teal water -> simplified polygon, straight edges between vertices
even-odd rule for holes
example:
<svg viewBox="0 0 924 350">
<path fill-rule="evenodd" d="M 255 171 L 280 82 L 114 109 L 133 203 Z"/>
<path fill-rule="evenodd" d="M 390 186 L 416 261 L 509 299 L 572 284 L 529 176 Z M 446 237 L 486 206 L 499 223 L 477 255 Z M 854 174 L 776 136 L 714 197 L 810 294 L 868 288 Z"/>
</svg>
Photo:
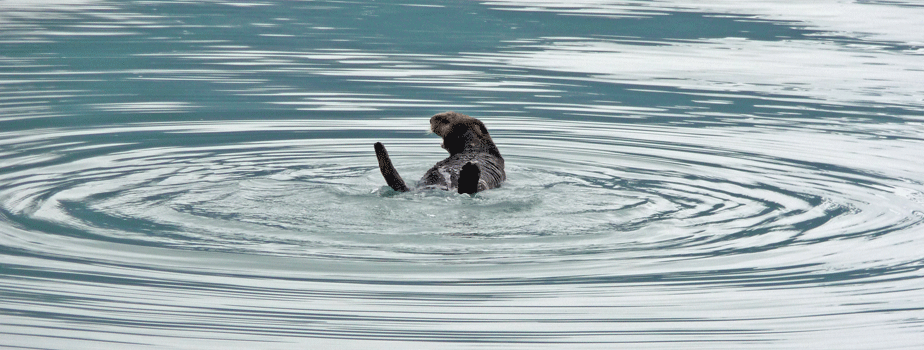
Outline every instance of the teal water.
<svg viewBox="0 0 924 350">
<path fill-rule="evenodd" d="M 176 1 L 0 1 L 0 347 L 13 349 L 202 348 L 601 349 L 915 349 L 924 347 L 924 197 L 924 6 L 904 1 L 761 2 L 757 1 L 537 1 Z M 382 141 L 406 179 L 416 179 L 445 155 L 438 137 L 426 134 L 429 116 L 451 109 L 483 119 L 506 160 L 508 180 L 503 187 L 470 197 L 440 192 L 394 193 L 380 176 L 371 144 Z"/>
</svg>

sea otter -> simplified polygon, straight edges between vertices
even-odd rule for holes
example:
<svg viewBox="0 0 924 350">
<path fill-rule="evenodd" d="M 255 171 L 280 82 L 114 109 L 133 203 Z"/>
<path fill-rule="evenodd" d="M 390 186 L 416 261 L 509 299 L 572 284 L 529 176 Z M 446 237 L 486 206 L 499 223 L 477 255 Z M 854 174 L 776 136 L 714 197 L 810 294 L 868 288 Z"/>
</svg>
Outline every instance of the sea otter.
<svg viewBox="0 0 924 350">
<path fill-rule="evenodd" d="M 504 169 L 504 160 L 489 134 L 484 124 L 478 119 L 457 112 L 445 112 L 433 116 L 430 120 L 431 131 L 443 138 L 442 147 L 449 152 L 449 157 L 437 163 L 425 174 L 417 184 L 418 188 L 431 188 L 470 194 L 497 187 L 507 178 Z M 396 191 L 404 192 L 410 190 L 394 167 L 382 143 L 377 142 L 374 146 L 381 172 L 389 186 Z"/>
</svg>

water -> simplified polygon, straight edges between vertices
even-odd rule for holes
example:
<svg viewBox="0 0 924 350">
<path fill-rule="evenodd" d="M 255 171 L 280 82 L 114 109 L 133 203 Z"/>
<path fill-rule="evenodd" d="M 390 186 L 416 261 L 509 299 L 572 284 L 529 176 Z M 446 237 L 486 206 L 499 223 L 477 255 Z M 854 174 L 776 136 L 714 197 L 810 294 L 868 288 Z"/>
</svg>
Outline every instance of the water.
<svg viewBox="0 0 924 350">
<path fill-rule="evenodd" d="M 924 347 L 924 182 L 924 84 L 924 7 L 914 2 L 605 1 L 557 2 L 519 0 L 486 2 L 316 1 L 227 2 L 51 0 L 0 1 L 0 348 L 57 349 L 140 348 L 326 348 L 717 349 L 764 348 L 910 349 Z M 371 145 L 382 140 L 405 179 L 415 179 L 445 155 L 437 136 L 425 134 L 431 114 L 453 109 L 483 119 L 506 159 L 508 180 L 502 188 L 469 196 L 438 192 L 396 193 L 385 187 Z"/>
</svg>

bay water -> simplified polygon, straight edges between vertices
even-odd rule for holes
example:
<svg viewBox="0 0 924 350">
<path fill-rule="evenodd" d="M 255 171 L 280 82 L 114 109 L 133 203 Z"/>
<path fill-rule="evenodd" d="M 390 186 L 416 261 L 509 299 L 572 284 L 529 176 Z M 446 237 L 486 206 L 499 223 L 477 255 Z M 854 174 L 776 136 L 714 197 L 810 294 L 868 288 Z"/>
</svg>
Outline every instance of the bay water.
<svg viewBox="0 0 924 350">
<path fill-rule="evenodd" d="M 497 1 L 212 1 L 0 0 L 0 347 L 14 349 L 370 349 L 920 349 L 924 344 L 924 8 L 915 1 L 604 1 L 501 0 Z M 508 180 L 501 188 L 469 196 L 437 191 L 395 192 L 385 186 L 371 145 L 383 141 L 404 178 L 413 181 L 446 155 L 436 135 L 427 134 L 429 116 L 452 109 L 483 120 L 506 160 Z"/>
</svg>

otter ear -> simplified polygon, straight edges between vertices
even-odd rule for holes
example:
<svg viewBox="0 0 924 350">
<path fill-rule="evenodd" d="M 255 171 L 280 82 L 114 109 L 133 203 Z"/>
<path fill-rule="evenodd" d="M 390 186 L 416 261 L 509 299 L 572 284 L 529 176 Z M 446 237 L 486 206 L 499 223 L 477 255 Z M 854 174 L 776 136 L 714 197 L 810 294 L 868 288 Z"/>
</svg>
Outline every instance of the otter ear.
<svg viewBox="0 0 924 350">
<path fill-rule="evenodd" d="M 486 136 L 490 136 L 485 125 L 482 121 L 481 121 L 472 117 L 470 121 L 466 123 L 471 130 L 476 134 L 481 137 Z"/>
</svg>

